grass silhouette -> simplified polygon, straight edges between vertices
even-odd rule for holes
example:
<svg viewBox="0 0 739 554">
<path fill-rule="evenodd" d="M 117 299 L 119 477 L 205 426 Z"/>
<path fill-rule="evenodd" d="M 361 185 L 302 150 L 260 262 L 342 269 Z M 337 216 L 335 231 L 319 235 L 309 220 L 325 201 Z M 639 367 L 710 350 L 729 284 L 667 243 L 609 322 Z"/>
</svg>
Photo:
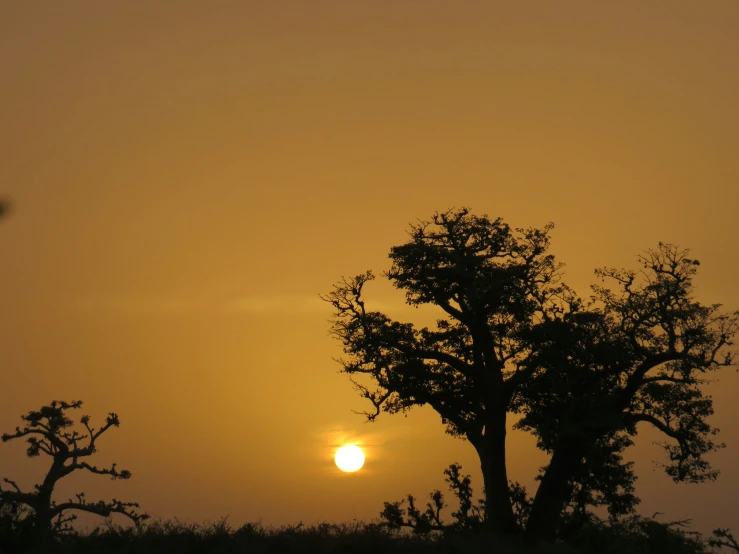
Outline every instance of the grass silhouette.
<svg viewBox="0 0 739 554">
<path fill-rule="evenodd" d="M 107 519 L 106 524 L 88 533 L 62 536 L 43 552 L 50 554 L 261 554 L 346 553 L 367 554 L 381 552 L 385 554 L 405 553 L 414 554 L 480 554 L 493 552 L 497 554 L 630 554 L 705 554 L 713 551 L 707 538 L 688 529 L 688 521 L 661 522 L 654 518 L 635 516 L 619 522 L 606 522 L 594 519 L 566 542 L 555 544 L 531 544 L 518 537 L 502 537 L 486 532 L 414 533 L 396 530 L 377 522 L 324 523 L 275 527 L 250 522 L 237 528 L 230 525 L 227 518 L 207 523 L 193 523 L 176 520 L 153 520 L 138 526 L 122 526 Z M 3 554 L 25 554 L 21 533 L 14 532 L 9 535 L 15 542 L 8 542 L 5 535 Z M 4 528 L 0 525 L 0 536 Z"/>
</svg>

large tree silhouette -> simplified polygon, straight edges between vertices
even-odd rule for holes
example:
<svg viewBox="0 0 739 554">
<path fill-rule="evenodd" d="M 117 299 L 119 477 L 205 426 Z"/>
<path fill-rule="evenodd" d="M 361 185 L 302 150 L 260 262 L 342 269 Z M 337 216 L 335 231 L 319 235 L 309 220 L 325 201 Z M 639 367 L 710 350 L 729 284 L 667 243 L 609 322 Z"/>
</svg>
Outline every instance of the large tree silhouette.
<svg viewBox="0 0 739 554">
<path fill-rule="evenodd" d="M 46 539 L 54 532 L 59 533 L 71 530 L 70 523 L 77 518 L 73 511 L 82 511 L 106 517 L 118 512 L 137 523 L 149 517 L 145 514 L 140 514 L 134 510 L 139 507 L 137 503 L 115 500 L 109 501 L 87 502 L 84 493 L 77 494 L 76 499 L 58 503 L 52 497 L 56 484 L 63 478 L 78 470 L 108 476 L 114 479 L 130 479 L 131 473 L 127 470 L 121 470 L 114 464 L 107 468 L 100 468 L 84 460 L 96 452 L 98 438 L 112 427 L 117 427 L 120 423 L 117 414 L 110 413 L 101 427 L 95 428 L 90 425 L 90 416 L 82 416 L 80 422 L 84 427 L 85 433 L 70 429 L 73 423 L 65 412 L 81 408 L 82 402 L 53 401 L 48 405 L 22 416 L 25 426 L 16 428 L 15 432 L 1 435 L 4 442 L 26 437 L 28 457 L 34 457 L 44 454 L 52 459 L 51 466 L 41 484 L 35 485 L 33 492 L 23 492 L 15 481 L 5 478 L 0 486 L 0 504 L 11 503 L 25 505 L 33 511 L 31 515 L 35 536 L 42 541 Z"/>
<path fill-rule="evenodd" d="M 411 305 L 434 304 L 445 313 L 434 329 L 420 329 L 366 308 L 363 286 L 374 278 L 371 272 L 340 282 L 326 298 L 336 310 L 332 332 L 342 343 L 347 357 L 340 362 L 360 393 L 372 403 L 374 410 L 366 414 L 370 421 L 382 412 L 395 413 L 426 403 L 439 413 L 450 434 L 468 439 L 479 455 L 484 483 L 487 526 L 507 531 L 516 529 L 505 462 L 506 418 L 510 410 L 524 415 L 517 427 L 536 433 L 540 447 L 553 455 L 545 470 L 528 519 L 527 534 L 552 539 L 566 504 L 581 512 L 586 506 L 606 504 L 614 516 L 632 512 L 636 503 L 632 465 L 622 457 L 641 421 L 653 425 L 666 436 L 667 472 L 677 481 L 699 481 L 716 477 L 703 455 L 722 446 L 711 440 L 716 431 L 707 422 L 713 404 L 700 390 L 701 373 L 732 362 L 726 350 L 737 327 L 737 314 L 722 314 L 718 305 L 704 306 L 693 299 L 692 278 L 698 264 L 683 251 L 664 243 L 640 259 L 644 267 L 642 284 L 634 271 L 600 270 L 598 276 L 618 282 L 620 291 L 594 286 L 594 298 L 587 306 L 560 282 L 560 266 L 548 252 L 550 224 L 543 229 L 512 230 L 500 220 L 474 216 L 466 209 L 443 213 L 411 227 L 411 240 L 391 249 L 392 268 L 385 274 Z"/>
<path fill-rule="evenodd" d="M 444 313 L 433 330 L 395 321 L 383 313 L 367 309 L 363 294 L 364 285 L 375 277 L 369 272 L 341 282 L 325 299 L 336 309 L 332 333 L 341 341 L 348 358 L 341 360 L 343 371 L 350 375 L 359 391 L 375 408 L 366 415 L 371 421 L 382 411 L 394 413 L 427 404 L 439 413 L 450 434 L 468 439 L 479 454 L 486 498 L 486 525 L 511 533 L 517 528 L 511 504 L 505 459 L 507 414 L 518 387 L 527 380 L 534 368 L 520 364 L 532 347 L 526 338 L 531 328 L 541 321 L 556 320 L 572 308 L 573 295 L 559 281 L 560 266 L 548 252 L 550 224 L 542 229 L 513 230 L 501 220 L 471 215 L 466 208 L 433 215 L 432 220 L 412 225 L 409 242 L 391 249 L 392 266 L 386 277 L 405 294 L 410 305 L 434 304 Z M 371 384 L 353 378 L 359 375 L 369 376 Z"/>
<path fill-rule="evenodd" d="M 615 281 L 617 290 L 595 285 L 591 304 L 583 311 L 566 314 L 560 321 L 544 323 L 534 330 L 536 350 L 525 362 L 535 370 L 521 389 L 520 406 L 525 415 L 517 427 L 534 431 L 541 447 L 553 454 L 542 478 L 528 523 L 529 534 L 550 538 L 554 536 L 562 507 L 573 496 L 577 475 L 603 463 L 598 453 L 614 445 L 630 445 L 640 423 L 648 423 L 664 435 L 667 460 L 663 468 L 674 481 L 697 482 L 715 479 L 719 472 L 711 468 L 704 455 L 723 446 L 713 440 L 717 432 L 706 419 L 713 413 L 712 401 L 701 389 L 705 373 L 732 364 L 731 341 L 739 326 L 739 312 L 723 313 L 719 304 L 704 306 L 695 300 L 693 281 L 699 262 L 689 257 L 689 251 L 663 243 L 639 257 L 641 272 L 607 269 L 595 272 L 604 281 Z M 629 464 L 619 459 L 613 468 L 620 466 L 620 477 L 612 483 L 628 489 L 634 478 Z"/>
</svg>

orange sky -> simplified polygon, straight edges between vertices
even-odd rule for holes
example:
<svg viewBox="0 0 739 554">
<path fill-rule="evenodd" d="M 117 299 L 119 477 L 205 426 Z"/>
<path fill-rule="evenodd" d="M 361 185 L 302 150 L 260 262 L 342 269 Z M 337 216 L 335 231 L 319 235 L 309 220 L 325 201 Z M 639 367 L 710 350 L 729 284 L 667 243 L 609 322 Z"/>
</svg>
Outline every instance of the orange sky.
<svg viewBox="0 0 739 554">
<path fill-rule="evenodd" d="M 332 360 L 341 350 L 328 335 L 330 307 L 317 300 L 343 275 L 388 268 L 389 247 L 404 241 L 409 222 L 457 205 L 504 219 L 516 227 L 556 222 L 553 251 L 568 265 L 567 281 L 585 296 L 596 266 L 633 266 L 636 254 L 662 240 L 689 247 L 702 264 L 697 284 L 700 299 L 738 309 L 739 234 L 734 226 L 739 200 L 739 5 L 735 0 L 590 2 L 377 1 L 190 2 L 0 1 L 0 193 L 15 199 L 16 211 L 0 227 L 0 350 L 3 354 L 0 431 L 13 430 L 20 414 L 55 399 L 83 399 L 94 421 L 118 411 L 123 425 L 101 438 L 97 463 L 116 461 L 135 475 L 128 483 L 75 477 L 59 489 L 62 496 L 83 488 L 91 499 L 98 496 L 138 500 L 147 511 L 165 517 L 287 523 L 376 518 L 385 501 L 444 487 L 442 469 L 456 460 L 481 484 L 472 446 L 446 436 L 435 412 L 424 409 L 366 424 L 350 410 L 366 408 Z M 711 458 L 723 474 L 715 485 L 675 485 L 649 461 L 661 454 L 644 432 L 634 450 L 643 513 L 666 512 L 668 518 L 693 517 L 699 529 L 739 525 L 739 480 L 738 375 L 730 369 L 713 389 L 725 450 Z M 529 484 L 544 459 L 528 435 L 510 435 L 510 477 Z M 25 460 L 21 444 L 0 444 L 0 473 L 30 487 L 43 469 L 43 462 Z M 331 461 L 332 445 L 343 439 L 368 443 L 366 468 L 353 475 L 339 474 Z M 433 310 L 406 310 L 397 292 L 378 282 L 368 289 L 370 305 L 389 307 L 392 316 L 428 322 Z"/>
</svg>

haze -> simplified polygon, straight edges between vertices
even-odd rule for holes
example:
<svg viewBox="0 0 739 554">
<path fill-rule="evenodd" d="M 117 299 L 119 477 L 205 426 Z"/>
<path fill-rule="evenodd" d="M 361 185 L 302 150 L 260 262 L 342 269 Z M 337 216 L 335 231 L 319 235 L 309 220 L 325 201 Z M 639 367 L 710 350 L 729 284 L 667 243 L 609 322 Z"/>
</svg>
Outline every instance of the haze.
<svg viewBox="0 0 739 554">
<path fill-rule="evenodd" d="M 274 524 L 375 518 L 385 502 L 444 488 L 442 469 L 457 460 L 481 488 L 475 453 L 467 443 L 445 436 L 437 414 L 425 409 L 367 424 L 351 411 L 367 409 L 335 362 L 341 348 L 328 334 L 330 307 L 319 300 L 341 276 L 388 268 L 388 249 L 405 241 L 409 222 L 462 205 L 522 227 L 554 223 L 553 252 L 567 264 L 567 282 L 586 297 L 596 266 L 634 267 L 636 254 L 662 240 L 688 247 L 701 262 L 697 298 L 737 309 L 739 152 L 739 5 L 734 1 L 519 2 L 306 1 L 264 2 L 0 2 L 0 193 L 13 199 L 15 210 L 0 226 L 0 350 L 2 357 L 0 432 L 15 429 L 20 415 L 54 399 L 82 399 L 94 423 L 115 410 L 123 423 L 100 440 L 98 463 L 116 462 L 134 473 L 130 482 L 78 477 L 60 485 L 59 497 L 83 489 L 89 497 L 135 499 L 152 515 Z M 652 461 L 662 455 L 644 432 L 634 448 L 642 513 L 666 512 L 666 519 L 693 518 L 699 531 L 732 524 L 739 507 L 737 374 L 729 369 L 712 388 L 725 449 L 710 459 L 723 472 L 716 483 L 676 486 Z M 510 477 L 529 485 L 545 459 L 528 435 L 513 433 L 510 440 Z M 26 459 L 21 444 L 0 445 L 0 473 L 28 488 L 41 475 L 45 462 Z M 399 293 L 379 282 L 366 291 L 375 307 L 420 323 L 433 321 L 434 311 L 406 309 Z M 339 472 L 332 454 L 344 440 L 366 445 L 367 465 L 353 475 Z"/>
</svg>

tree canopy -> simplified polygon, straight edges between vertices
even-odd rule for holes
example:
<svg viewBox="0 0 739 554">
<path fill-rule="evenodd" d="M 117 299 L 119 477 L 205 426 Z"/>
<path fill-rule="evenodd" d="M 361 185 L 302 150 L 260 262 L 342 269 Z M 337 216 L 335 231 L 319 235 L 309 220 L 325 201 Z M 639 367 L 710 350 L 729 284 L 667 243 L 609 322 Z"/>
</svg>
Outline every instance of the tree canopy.
<svg viewBox="0 0 739 554">
<path fill-rule="evenodd" d="M 383 411 L 393 413 L 428 404 L 440 414 L 450 434 L 468 439 L 480 455 L 490 523 L 511 531 L 515 525 L 509 497 L 505 460 L 506 417 L 516 390 L 534 369 L 522 364 L 531 348 L 527 333 L 539 322 L 559 318 L 570 309 L 575 297 L 560 282 L 560 266 L 548 252 L 550 224 L 541 229 L 512 229 L 500 219 L 473 215 L 464 208 L 434 215 L 432 220 L 412 225 L 408 243 L 390 249 L 391 269 L 384 275 L 404 294 L 409 305 L 433 304 L 440 308 L 443 316 L 432 329 L 394 320 L 379 311 L 367 310 L 363 294 L 365 285 L 374 278 L 372 271 L 341 281 L 325 299 L 336 309 L 332 333 L 340 340 L 348 357 L 340 361 L 344 372 L 350 375 L 357 389 L 374 407 L 366 416 L 372 420 Z M 357 375 L 369 376 L 374 386 L 356 380 Z"/>
<path fill-rule="evenodd" d="M 707 420 L 713 413 L 713 404 L 702 388 L 708 373 L 733 363 L 732 340 L 739 326 L 739 312 L 724 313 L 719 304 L 706 306 L 695 300 L 693 281 L 699 262 L 689 257 L 689 251 L 663 242 L 639 257 L 640 271 L 605 269 L 595 271 L 602 281 L 616 282 L 614 288 L 595 284 L 590 302 L 557 322 L 546 322 L 534 330 L 537 346 L 525 363 L 536 368 L 520 390 L 519 407 L 524 416 L 516 427 L 534 432 L 541 447 L 552 454 L 552 463 L 543 478 L 532 513 L 531 526 L 548 525 L 573 491 L 573 476 L 589 468 L 603 467 L 603 449 L 612 449 L 614 453 L 630 445 L 640 423 L 648 423 L 662 434 L 666 460 L 660 465 L 675 482 L 699 482 L 716 479 L 718 472 L 704 455 L 724 447 L 714 439 L 719 431 Z M 620 479 L 613 482 L 625 494 L 634 480 L 631 463 L 620 460 L 611 469 L 619 467 Z M 547 504 L 544 497 L 555 503 L 549 509 L 537 511 Z"/>
<path fill-rule="evenodd" d="M 51 457 L 51 465 L 42 482 L 31 492 L 23 492 L 16 482 L 7 478 L 3 479 L 5 486 L 0 485 L 0 506 L 5 504 L 24 505 L 33 510 L 30 516 L 38 539 L 43 540 L 52 533 L 63 533 L 71 530 L 70 523 L 76 519 L 75 511 L 87 512 L 106 517 L 117 512 L 137 523 L 150 517 L 137 511 L 138 503 L 115 500 L 109 501 L 88 502 L 83 492 L 75 495 L 76 499 L 57 503 L 52 497 L 55 487 L 60 480 L 76 471 L 85 471 L 95 474 L 108 476 L 112 479 L 130 479 L 131 471 L 119 469 L 115 463 L 106 468 L 90 464 L 85 460 L 97 452 L 97 440 L 112 427 L 120 426 L 118 414 L 110 413 L 102 426 L 96 428 L 90 425 L 91 418 L 85 414 L 79 420 L 86 431 L 81 432 L 72 428 L 73 422 L 66 412 L 82 408 L 82 401 L 54 401 L 21 417 L 25 423 L 23 427 L 17 427 L 13 433 L 2 434 L 3 443 L 26 437 L 28 457 L 36 457 L 42 454 Z"/>
<path fill-rule="evenodd" d="M 724 313 L 719 305 L 704 306 L 694 298 L 693 279 L 699 263 L 676 246 L 662 243 L 638 258 L 642 271 L 597 269 L 596 276 L 616 286 L 594 286 L 591 299 L 585 302 L 561 281 L 563 267 L 549 252 L 551 223 L 540 229 L 512 229 L 500 219 L 474 215 L 465 209 L 435 214 L 430 220 L 411 225 L 409 241 L 390 249 L 391 268 L 383 275 L 405 294 L 408 305 L 437 305 L 441 315 L 433 329 L 402 322 L 367 307 L 364 288 L 376 276 L 370 271 L 341 281 L 325 299 L 335 308 L 331 333 L 341 341 L 346 356 L 339 361 L 361 395 L 373 405 L 366 415 L 370 422 L 383 412 L 392 414 L 428 404 L 440 415 L 450 434 L 469 440 L 480 456 L 486 500 L 487 524 L 510 532 L 516 529 L 505 463 L 506 417 L 511 411 L 522 416 L 516 428 L 536 434 L 539 447 L 551 454 L 550 463 L 542 472 L 526 530 L 551 537 L 564 506 L 583 511 L 585 505 L 607 504 L 613 516 L 632 512 L 636 503 L 632 463 L 624 459 L 624 451 L 632 444 L 638 423 L 648 423 L 665 435 L 666 472 L 677 481 L 697 482 L 717 477 L 704 455 L 721 447 L 707 418 L 713 413 L 712 403 L 701 388 L 705 373 L 733 363 L 730 348 L 739 320 L 739 313 Z"/>
</svg>

